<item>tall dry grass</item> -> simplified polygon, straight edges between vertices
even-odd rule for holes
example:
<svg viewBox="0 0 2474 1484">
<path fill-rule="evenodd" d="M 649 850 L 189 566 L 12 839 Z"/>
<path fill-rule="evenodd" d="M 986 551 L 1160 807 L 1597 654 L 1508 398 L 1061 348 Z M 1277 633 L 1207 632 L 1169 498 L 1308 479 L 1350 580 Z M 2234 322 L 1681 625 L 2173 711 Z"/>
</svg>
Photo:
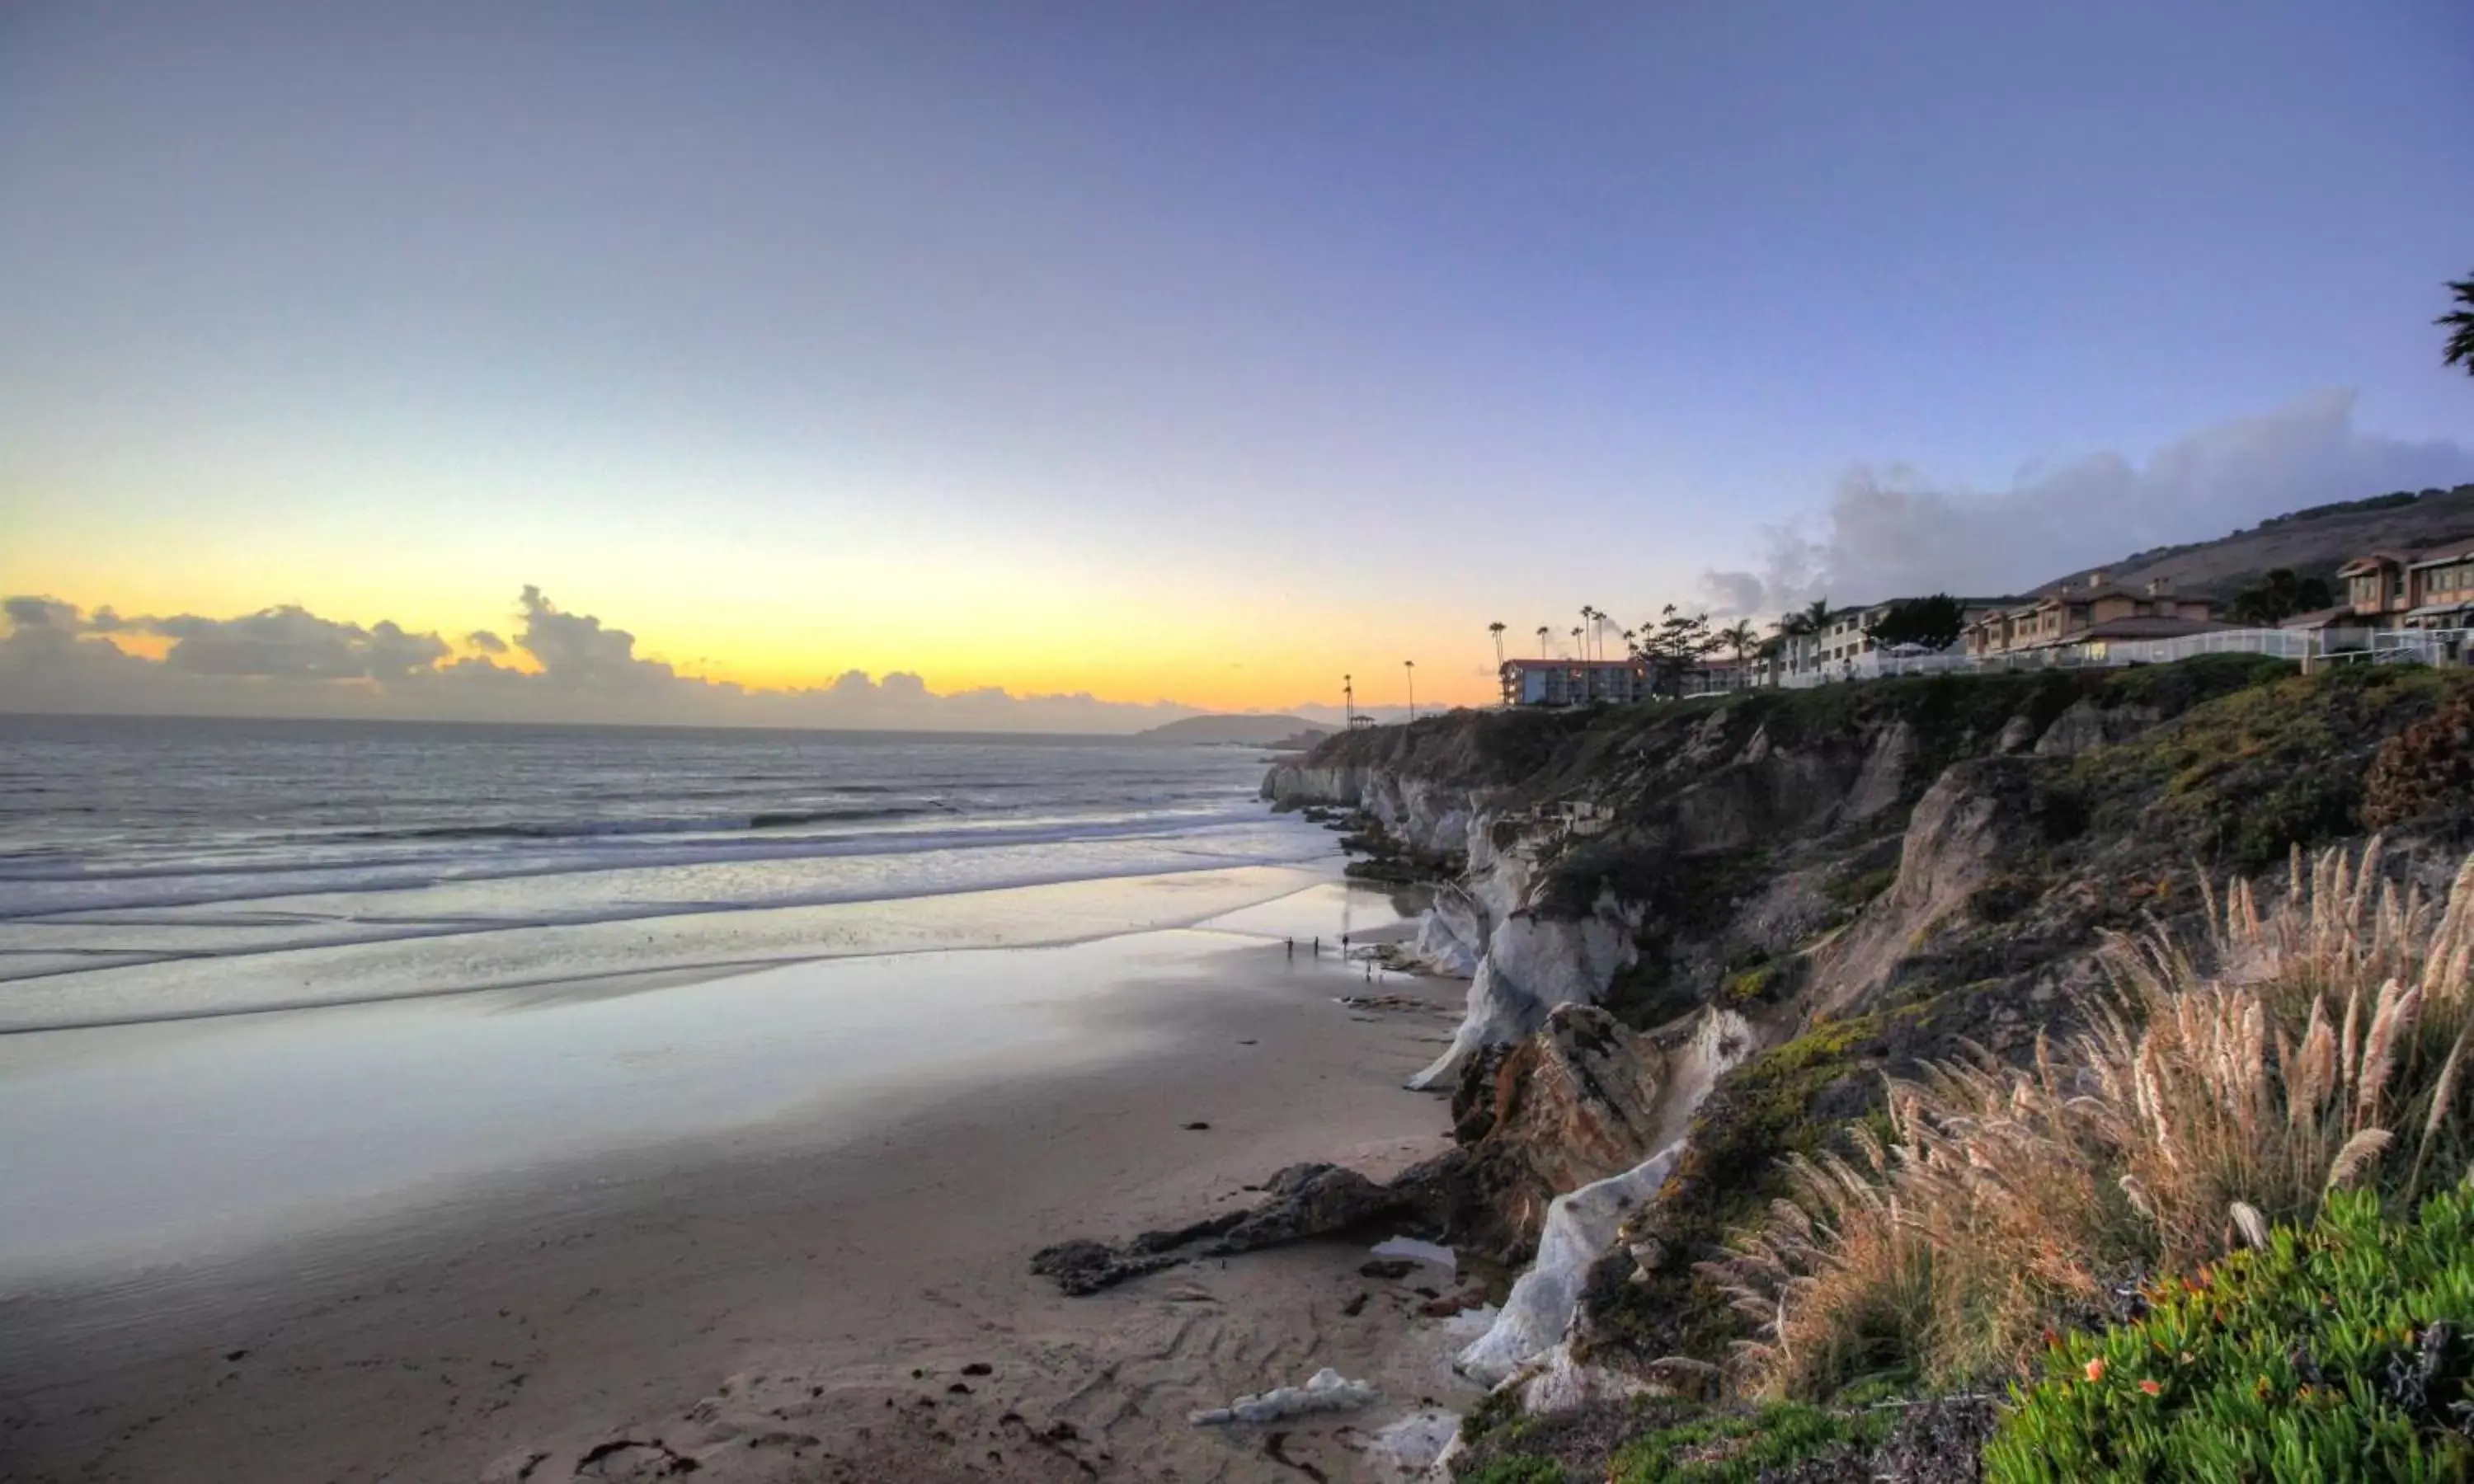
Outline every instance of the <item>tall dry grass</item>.
<svg viewBox="0 0 2474 1484">
<path fill-rule="evenodd" d="M 1761 1391 L 1820 1396 L 1863 1376 L 1895 1371 L 1938 1383 L 1980 1378 L 2018 1367 L 2053 1328 L 2101 1318 L 2150 1274 L 2191 1269 L 2279 1222 L 2308 1220 L 2329 1188 L 2370 1184 L 2404 1203 L 2463 1167 L 2469 1147 L 2461 1088 L 2474 1018 L 2474 856 L 2439 900 L 2384 880 L 2376 839 L 2358 855 L 2333 850 L 2309 862 L 2296 850 L 2282 901 L 2265 914 L 2247 881 L 2207 898 L 2206 927 L 2192 944 L 2159 931 L 2107 945 L 2108 990 L 2088 1007 L 2087 1027 L 2056 1049 L 2040 1040 L 2029 1066 L 2003 1066 L 1989 1057 L 1934 1066 L 1889 1089 L 1886 1138 L 1859 1132 L 1853 1155 L 1789 1161 L 1790 1193 L 1710 1271 L 1762 1328 L 1739 1357 Z"/>
</svg>

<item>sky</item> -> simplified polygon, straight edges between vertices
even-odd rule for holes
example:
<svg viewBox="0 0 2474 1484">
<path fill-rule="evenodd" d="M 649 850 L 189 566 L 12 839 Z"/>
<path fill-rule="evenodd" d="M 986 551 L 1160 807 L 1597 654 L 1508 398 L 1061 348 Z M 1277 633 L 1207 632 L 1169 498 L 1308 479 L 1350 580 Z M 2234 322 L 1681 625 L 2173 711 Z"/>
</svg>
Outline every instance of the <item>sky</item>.
<svg viewBox="0 0 2474 1484">
<path fill-rule="evenodd" d="M 1633 621 L 1667 603 L 1765 616 L 1811 598 L 2014 590 L 2163 541 L 2209 538 L 2297 505 L 2474 479 L 2474 381 L 2439 363 L 2445 280 L 2474 273 L 2474 10 L 2459 0 L 2006 3 L 2002 0 L 1626 0 L 1619 4 L 424 4 L 0 7 L 0 707 L 1130 729 L 1192 710 L 1327 707 L 1351 673 L 1362 703 L 1443 705 L 1490 696 L 1492 622 L 1567 631 L 1585 602 Z"/>
</svg>

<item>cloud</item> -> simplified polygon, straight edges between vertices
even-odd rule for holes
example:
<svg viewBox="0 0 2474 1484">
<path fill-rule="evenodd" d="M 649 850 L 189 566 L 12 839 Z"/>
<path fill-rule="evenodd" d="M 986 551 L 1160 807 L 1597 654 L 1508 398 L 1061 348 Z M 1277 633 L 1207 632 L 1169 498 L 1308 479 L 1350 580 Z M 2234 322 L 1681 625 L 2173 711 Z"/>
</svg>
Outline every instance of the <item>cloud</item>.
<svg viewBox="0 0 2474 1484">
<path fill-rule="evenodd" d="M 29 595 L 10 597 L 0 602 L 0 611 L 4 611 L 13 628 L 19 631 L 42 629 L 75 634 L 80 624 L 80 611 L 75 606 L 52 598 Z"/>
<path fill-rule="evenodd" d="M 2269 515 L 2316 504 L 2474 479 L 2474 450 L 2451 441 L 2409 442 L 2362 432 L 2355 428 L 2353 392 L 2318 393 L 2264 415 L 2203 428 L 2158 450 L 2142 468 L 2117 452 L 2097 453 L 2054 467 L 2032 467 L 2005 491 L 1937 486 L 1911 468 L 1857 467 L 1842 476 L 1823 513 L 1764 531 L 1760 570 L 1714 570 L 1704 573 L 1705 599 L 1718 614 L 1773 614 L 1826 595 L 1840 601 L 1866 601 L 1942 590 L 1971 595 L 2012 594 L 2152 546 L 2215 539 Z"/>
<path fill-rule="evenodd" d="M 564 612 L 535 586 L 526 585 L 519 600 L 525 622 L 515 643 L 538 661 L 545 682 L 557 688 L 583 691 L 658 687 L 677 679 L 668 663 L 634 658 L 635 635 L 624 630 L 605 627 L 597 617 Z"/>
<path fill-rule="evenodd" d="M 369 628 L 322 618 L 298 606 L 286 605 L 226 620 L 190 615 L 131 621 L 124 626 L 175 640 L 163 662 L 169 669 L 193 675 L 326 681 L 371 680 L 395 682 L 426 673 L 449 653 L 436 634 L 410 634 L 389 620 Z"/>
<path fill-rule="evenodd" d="M 461 720 L 612 722 L 956 730 L 1129 731 L 1197 713 L 1197 708 L 1165 702 L 1144 705 L 1104 702 L 1086 694 L 1017 696 L 996 686 L 938 695 L 917 673 L 848 671 L 820 687 L 762 690 L 678 675 L 668 663 L 636 654 L 636 636 L 593 615 L 569 612 L 529 585 L 517 601 L 522 624 L 510 640 L 485 630 L 466 634 L 462 657 L 435 633 L 411 631 L 389 619 L 363 626 L 285 604 L 225 619 L 193 614 L 130 618 L 36 594 L 0 598 L 0 709 L 113 713 L 395 717 Z M 124 650 L 114 634 L 151 635 L 172 641 L 160 660 Z M 500 660 L 518 651 L 531 660 L 529 668 Z"/>
</svg>

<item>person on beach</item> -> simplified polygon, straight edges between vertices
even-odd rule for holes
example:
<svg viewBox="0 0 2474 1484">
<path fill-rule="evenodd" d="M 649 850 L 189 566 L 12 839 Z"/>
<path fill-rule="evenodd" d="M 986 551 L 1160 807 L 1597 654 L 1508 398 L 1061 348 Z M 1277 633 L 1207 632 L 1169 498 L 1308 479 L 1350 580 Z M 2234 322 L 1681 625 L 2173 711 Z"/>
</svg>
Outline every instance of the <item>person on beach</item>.
<svg viewBox="0 0 2474 1484">
<path fill-rule="evenodd" d="M 1295 945 L 1293 937 L 1286 939 L 1286 956 L 1293 961 Z"/>
</svg>

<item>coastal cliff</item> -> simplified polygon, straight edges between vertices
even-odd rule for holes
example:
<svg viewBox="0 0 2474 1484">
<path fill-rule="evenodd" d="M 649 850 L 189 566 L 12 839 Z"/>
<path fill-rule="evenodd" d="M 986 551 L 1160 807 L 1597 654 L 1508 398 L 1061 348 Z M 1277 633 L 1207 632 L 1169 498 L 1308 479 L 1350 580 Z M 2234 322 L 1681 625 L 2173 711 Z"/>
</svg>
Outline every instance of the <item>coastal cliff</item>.
<svg viewBox="0 0 2474 1484">
<path fill-rule="evenodd" d="M 2308 678 L 2276 661 L 2222 657 L 2147 670 L 1918 679 L 1590 711 L 1467 711 L 1337 735 L 1268 774 L 1262 794 L 1276 806 L 1343 810 L 1366 850 L 1441 878 L 1412 956 L 1471 982 L 1451 1047 L 1411 1084 L 1455 1088 L 1454 1239 L 1501 1257 L 1536 1260 L 1461 1367 L 1507 1400 L 1466 1430 L 1477 1456 L 1513 1456 L 1488 1424 L 1585 1411 L 1620 1397 L 1708 1390 L 1746 1325 L 1700 1272 L 1727 1233 L 1777 1196 L 1782 1156 L 1824 1153 L 1880 1106 L 1883 1077 L 1960 1056 L 2018 1060 L 2071 1022 L 2108 936 L 2195 914 L 2202 880 L 2260 875 L 2305 850 L 2392 825 L 2388 870 L 2402 878 L 2452 870 L 2469 813 L 2461 747 L 2467 683 L 2452 673 L 2370 667 Z"/>
</svg>

